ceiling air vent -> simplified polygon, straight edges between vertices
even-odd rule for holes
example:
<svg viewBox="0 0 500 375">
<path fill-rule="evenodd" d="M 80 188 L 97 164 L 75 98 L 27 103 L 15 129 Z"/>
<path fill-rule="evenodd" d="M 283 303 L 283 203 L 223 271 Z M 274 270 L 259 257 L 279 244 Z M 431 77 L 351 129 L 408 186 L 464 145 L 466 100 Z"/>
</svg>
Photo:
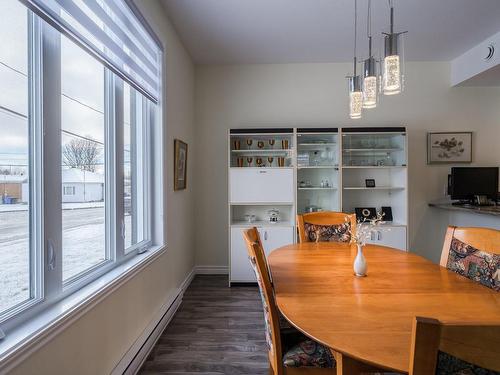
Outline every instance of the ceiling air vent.
<svg viewBox="0 0 500 375">
<path fill-rule="evenodd" d="M 492 59 L 495 53 L 495 48 L 494 44 L 490 43 L 487 48 L 487 53 L 485 57 L 484 56 L 485 61 Z"/>
</svg>

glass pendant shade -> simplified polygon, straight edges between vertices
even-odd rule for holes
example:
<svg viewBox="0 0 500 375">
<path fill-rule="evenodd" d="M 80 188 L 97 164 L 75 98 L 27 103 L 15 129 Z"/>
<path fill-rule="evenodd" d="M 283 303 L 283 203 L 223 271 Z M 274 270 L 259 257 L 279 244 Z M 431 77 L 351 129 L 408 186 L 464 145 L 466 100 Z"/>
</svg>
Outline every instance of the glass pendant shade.
<svg viewBox="0 0 500 375">
<path fill-rule="evenodd" d="M 382 62 L 382 92 L 386 95 L 393 95 L 401 93 L 404 87 L 404 75 L 403 34 L 399 33 L 393 33 L 391 34 L 386 34 L 384 38 L 384 58 Z"/>
<path fill-rule="evenodd" d="M 363 93 L 361 89 L 361 81 L 360 76 L 352 76 L 348 77 L 349 87 L 349 107 L 350 111 L 349 115 L 351 119 L 360 119 L 362 114 L 363 102 Z"/>
<path fill-rule="evenodd" d="M 374 58 L 370 57 L 364 61 L 363 78 L 363 108 L 369 109 L 377 107 L 378 91 L 378 79 L 377 75 L 376 62 Z"/>
</svg>

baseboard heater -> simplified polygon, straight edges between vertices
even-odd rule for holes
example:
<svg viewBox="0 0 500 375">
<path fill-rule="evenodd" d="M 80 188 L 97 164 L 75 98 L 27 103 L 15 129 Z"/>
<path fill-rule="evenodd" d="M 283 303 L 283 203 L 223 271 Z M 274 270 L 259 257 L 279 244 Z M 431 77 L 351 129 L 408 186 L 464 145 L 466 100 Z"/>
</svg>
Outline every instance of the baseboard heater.
<svg viewBox="0 0 500 375">
<path fill-rule="evenodd" d="M 177 311 L 182 301 L 183 291 L 179 289 L 179 292 L 174 300 L 170 303 L 168 307 L 164 305 L 164 307 L 160 313 L 163 312 L 160 318 L 152 321 L 152 322 L 157 321 L 156 325 L 152 324 L 145 329 L 143 333 L 135 342 L 112 372 L 111 375 L 136 375 L 163 332 L 170 322 Z"/>
</svg>

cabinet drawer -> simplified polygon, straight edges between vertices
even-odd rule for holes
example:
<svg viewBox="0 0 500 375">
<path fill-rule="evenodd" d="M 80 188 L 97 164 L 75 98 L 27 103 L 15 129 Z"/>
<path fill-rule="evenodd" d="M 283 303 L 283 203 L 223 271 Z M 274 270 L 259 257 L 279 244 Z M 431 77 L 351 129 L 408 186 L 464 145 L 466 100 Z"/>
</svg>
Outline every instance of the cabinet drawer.
<svg viewBox="0 0 500 375">
<path fill-rule="evenodd" d="M 293 169 L 289 168 L 278 169 L 260 168 L 231 168 L 229 174 L 230 189 L 229 196 L 230 202 L 235 203 L 290 203 L 294 201 L 294 192 Z"/>
<path fill-rule="evenodd" d="M 366 242 L 373 244 L 386 246 L 406 251 L 407 249 L 407 244 L 406 227 L 386 227 L 388 228 L 379 229 L 375 231 L 372 235 L 371 239 Z"/>
</svg>

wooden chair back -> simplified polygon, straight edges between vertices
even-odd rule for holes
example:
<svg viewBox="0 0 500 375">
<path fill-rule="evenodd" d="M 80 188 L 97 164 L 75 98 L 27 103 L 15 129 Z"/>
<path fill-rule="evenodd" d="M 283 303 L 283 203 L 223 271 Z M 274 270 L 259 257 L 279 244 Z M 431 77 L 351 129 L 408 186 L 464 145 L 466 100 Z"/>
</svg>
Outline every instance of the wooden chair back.
<svg viewBox="0 0 500 375">
<path fill-rule="evenodd" d="M 493 254 L 500 254 L 500 230 L 487 228 L 467 227 L 461 227 L 449 226 L 447 230 L 441 256 L 440 265 L 444 267 L 447 267 L 452 241 L 454 238 L 475 248 L 482 251 Z"/>
<path fill-rule="evenodd" d="M 413 326 L 411 346 L 409 375 L 427 375 L 436 374 L 436 368 L 438 364 L 438 355 L 439 351 L 443 352 L 468 363 L 488 370 L 500 371 L 500 357 L 499 353 L 500 343 L 500 321 L 486 325 L 478 324 L 443 323 L 431 318 L 416 317 L 413 322 Z"/>
<path fill-rule="evenodd" d="M 261 295 L 263 304 L 266 329 L 266 338 L 268 345 L 268 354 L 271 367 L 274 375 L 282 375 L 284 372 L 282 360 L 282 352 L 280 331 L 279 316 L 275 301 L 273 288 L 264 251 L 262 245 L 259 234 L 255 227 L 247 230 L 243 232 L 247 248 L 249 259 L 255 272 Z"/>
<path fill-rule="evenodd" d="M 354 234 L 356 230 L 356 214 L 348 214 L 341 212 L 327 211 L 322 212 L 307 213 L 301 215 L 297 215 L 297 223 L 299 235 L 299 240 L 301 243 L 310 241 L 307 235 L 305 227 L 305 223 L 316 225 L 320 225 L 324 226 L 331 225 L 337 225 L 345 223 L 347 217 L 347 220 L 350 224 L 351 228 L 351 232 Z"/>
</svg>

